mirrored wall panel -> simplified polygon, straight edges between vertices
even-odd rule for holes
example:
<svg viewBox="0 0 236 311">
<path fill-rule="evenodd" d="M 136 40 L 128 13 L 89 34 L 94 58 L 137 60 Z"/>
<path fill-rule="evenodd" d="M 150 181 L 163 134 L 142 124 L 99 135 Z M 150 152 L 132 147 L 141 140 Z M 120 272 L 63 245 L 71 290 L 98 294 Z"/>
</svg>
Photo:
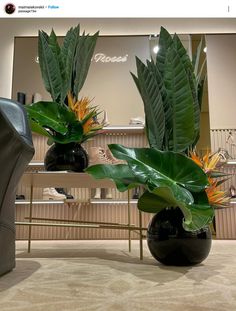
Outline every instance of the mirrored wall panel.
<svg viewBox="0 0 236 311">
<path fill-rule="evenodd" d="M 99 37 L 86 81 L 83 88 L 80 93 L 80 96 L 86 96 L 93 100 L 94 105 L 100 106 L 101 110 L 105 110 L 109 121 L 111 125 L 125 125 L 129 124 L 130 119 L 134 117 L 143 117 L 144 114 L 142 101 L 131 76 L 130 72 L 136 72 L 135 55 L 144 61 L 150 58 L 149 36 L 114 36 L 112 37 Z M 35 93 L 40 94 L 44 100 L 50 99 L 50 95 L 44 89 L 37 57 L 37 49 L 38 41 L 37 37 L 15 37 L 14 61 L 13 80 L 12 97 L 16 100 L 18 92 L 26 94 L 26 102 L 30 103 Z"/>
</svg>

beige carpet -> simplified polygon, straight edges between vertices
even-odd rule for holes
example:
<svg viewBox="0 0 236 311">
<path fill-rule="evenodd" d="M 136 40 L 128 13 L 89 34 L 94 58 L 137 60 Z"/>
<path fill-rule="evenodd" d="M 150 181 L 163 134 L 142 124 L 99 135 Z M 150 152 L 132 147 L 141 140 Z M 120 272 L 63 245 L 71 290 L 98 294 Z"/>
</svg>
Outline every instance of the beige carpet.
<svg viewBox="0 0 236 311">
<path fill-rule="evenodd" d="M 25 242 L 17 242 L 17 266 L 14 271 L 0 278 L 0 311 L 12 310 L 17 311 L 110 311 L 193 311 L 236 311 L 236 241 L 214 241 L 210 255 L 202 264 L 194 267 L 167 267 L 158 263 L 150 256 L 149 251 L 145 248 L 143 261 L 139 261 L 138 242 L 133 242 L 133 249 L 130 254 L 127 250 L 127 241 L 46 241 L 32 243 L 32 253 L 27 255 Z"/>
</svg>

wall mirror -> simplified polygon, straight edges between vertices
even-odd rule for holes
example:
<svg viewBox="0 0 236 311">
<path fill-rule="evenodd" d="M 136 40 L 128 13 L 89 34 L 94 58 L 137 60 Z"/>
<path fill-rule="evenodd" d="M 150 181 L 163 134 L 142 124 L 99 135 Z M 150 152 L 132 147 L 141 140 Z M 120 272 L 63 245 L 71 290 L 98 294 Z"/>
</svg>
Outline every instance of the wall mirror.
<svg viewBox="0 0 236 311">
<path fill-rule="evenodd" d="M 86 96 L 93 100 L 94 105 L 98 105 L 102 110 L 106 111 L 108 120 L 111 125 L 128 125 L 131 118 L 140 117 L 144 119 L 143 105 L 139 94 L 131 76 L 130 71 L 136 73 L 135 56 L 137 56 L 144 61 L 157 53 L 158 36 L 150 35 L 134 36 L 99 36 L 87 79 L 80 93 L 81 96 Z M 26 103 L 31 103 L 35 94 L 40 94 L 43 100 L 49 100 L 50 96 L 45 90 L 41 76 L 37 56 L 38 37 L 15 37 L 14 44 L 14 56 L 13 73 L 12 96 L 13 100 L 17 98 L 17 93 L 21 92 L 26 94 Z M 203 136 L 202 134 L 198 146 L 198 150 L 204 150 L 210 147 L 209 118 L 207 87 L 206 82 L 202 112 L 201 124 Z M 186 49 L 192 57 L 201 39 L 201 35 L 179 35 Z"/>
</svg>

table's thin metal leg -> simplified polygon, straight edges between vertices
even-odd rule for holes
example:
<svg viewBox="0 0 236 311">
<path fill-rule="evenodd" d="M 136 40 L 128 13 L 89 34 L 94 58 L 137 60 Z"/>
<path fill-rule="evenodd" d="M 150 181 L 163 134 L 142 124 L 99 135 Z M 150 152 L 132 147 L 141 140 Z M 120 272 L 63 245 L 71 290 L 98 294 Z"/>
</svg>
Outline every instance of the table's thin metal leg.
<svg viewBox="0 0 236 311">
<path fill-rule="evenodd" d="M 140 233 L 139 231 L 140 239 L 140 260 L 143 260 L 143 239 L 142 224 L 142 214 L 140 210 L 139 213 L 139 223 Z"/>
<path fill-rule="evenodd" d="M 130 202 L 130 190 L 128 190 L 128 224 L 129 228 L 128 233 L 129 249 L 129 252 L 131 252 L 131 229 L 130 231 L 131 217 Z"/>
<path fill-rule="evenodd" d="M 30 204 L 29 219 L 30 224 L 32 222 L 32 218 L 33 202 L 33 185 L 31 185 L 30 188 Z M 28 253 L 30 253 L 31 247 L 31 239 L 32 229 L 32 225 L 29 225 L 28 236 Z"/>
</svg>

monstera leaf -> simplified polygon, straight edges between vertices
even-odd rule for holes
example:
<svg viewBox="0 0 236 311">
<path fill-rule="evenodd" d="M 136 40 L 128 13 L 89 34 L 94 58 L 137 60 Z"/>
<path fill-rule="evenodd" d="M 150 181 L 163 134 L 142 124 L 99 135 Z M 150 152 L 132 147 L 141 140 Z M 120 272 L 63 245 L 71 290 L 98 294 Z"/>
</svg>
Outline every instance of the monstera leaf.
<svg viewBox="0 0 236 311">
<path fill-rule="evenodd" d="M 60 143 L 81 142 L 83 138 L 83 128 L 80 122 L 76 118 L 74 113 L 68 109 L 68 107 L 64 105 L 59 105 L 55 102 L 42 102 L 35 103 L 30 105 L 26 105 L 26 109 L 28 114 L 31 121 L 31 126 L 34 131 L 40 134 L 48 137 L 53 141 Z"/>
<path fill-rule="evenodd" d="M 184 215 L 184 226 L 186 230 L 198 230 L 210 222 L 213 216 L 213 209 L 209 206 L 205 190 L 208 184 L 208 179 L 206 175 L 200 167 L 187 157 L 179 153 L 169 151 L 165 152 L 152 148 L 127 148 L 121 145 L 115 144 L 111 144 L 109 147 L 114 156 L 119 159 L 127 161 L 127 165 L 97 165 L 89 167 L 86 171 L 97 179 L 108 178 L 114 180 L 119 191 L 124 191 L 140 184 L 146 188 L 146 192 L 141 197 L 138 202 L 138 208 L 143 211 L 155 213 L 168 206 L 179 207 L 182 211 Z"/>
</svg>

